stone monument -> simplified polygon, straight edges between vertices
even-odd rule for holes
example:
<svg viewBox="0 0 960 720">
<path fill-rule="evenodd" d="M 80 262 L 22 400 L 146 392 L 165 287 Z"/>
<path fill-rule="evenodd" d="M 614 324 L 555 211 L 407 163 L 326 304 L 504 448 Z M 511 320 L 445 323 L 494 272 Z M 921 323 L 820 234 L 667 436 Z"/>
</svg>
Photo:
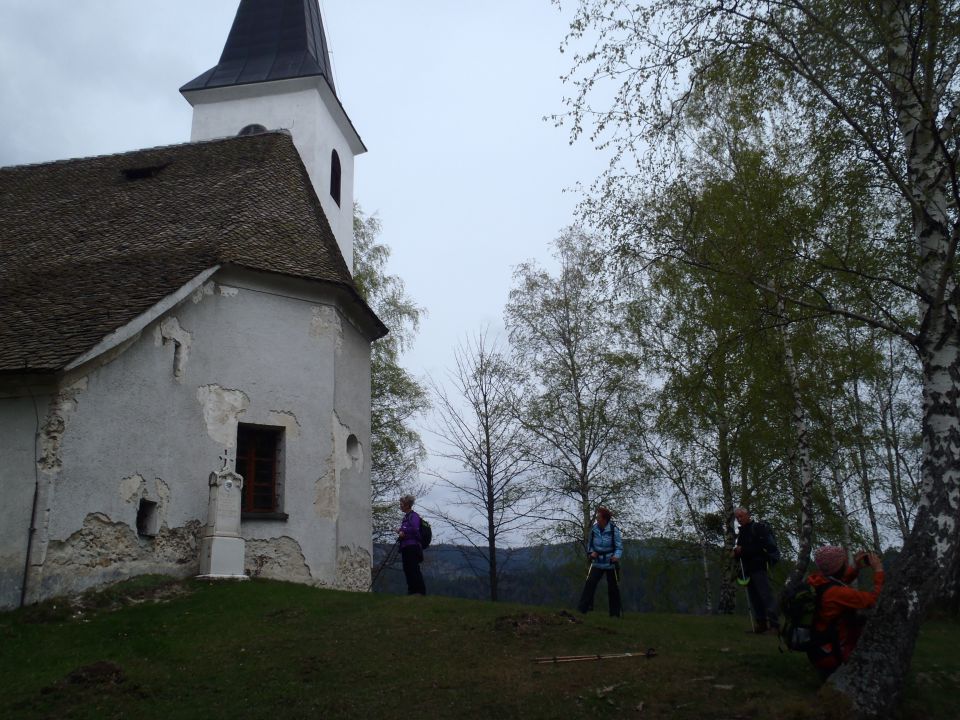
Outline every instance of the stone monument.
<svg viewBox="0 0 960 720">
<path fill-rule="evenodd" d="M 201 543 L 200 564 L 200 578 L 209 579 L 247 579 L 244 570 L 245 542 L 240 533 L 241 494 L 244 480 L 242 476 L 226 468 L 226 461 L 220 471 L 211 472 L 209 478 L 209 492 L 208 517 Z"/>
</svg>

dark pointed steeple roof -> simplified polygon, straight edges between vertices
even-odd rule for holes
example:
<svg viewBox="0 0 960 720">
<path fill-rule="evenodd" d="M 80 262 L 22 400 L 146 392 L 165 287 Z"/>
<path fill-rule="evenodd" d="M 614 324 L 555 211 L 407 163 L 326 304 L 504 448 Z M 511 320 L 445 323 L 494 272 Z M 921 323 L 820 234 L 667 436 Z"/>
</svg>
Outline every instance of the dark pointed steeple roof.
<svg viewBox="0 0 960 720">
<path fill-rule="evenodd" d="M 182 87 L 181 92 L 301 77 L 322 76 L 336 95 L 328 54 L 327 45 L 317 0 L 242 0 L 218 64 Z"/>
</svg>

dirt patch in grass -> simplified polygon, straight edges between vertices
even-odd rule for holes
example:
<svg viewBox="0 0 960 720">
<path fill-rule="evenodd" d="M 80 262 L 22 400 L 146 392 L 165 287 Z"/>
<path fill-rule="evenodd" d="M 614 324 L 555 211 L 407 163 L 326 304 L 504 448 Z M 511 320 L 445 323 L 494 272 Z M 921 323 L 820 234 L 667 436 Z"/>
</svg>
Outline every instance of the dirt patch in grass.
<svg viewBox="0 0 960 720">
<path fill-rule="evenodd" d="M 554 614 L 546 615 L 535 613 L 520 613 L 498 617 L 494 622 L 494 628 L 498 631 L 511 631 L 517 635 L 538 635 L 544 626 L 551 626 L 575 624 L 581 624 L 582 620 L 567 611 L 563 610 Z"/>
<path fill-rule="evenodd" d="M 61 683 L 62 684 L 87 685 L 116 685 L 125 681 L 126 677 L 121 667 L 109 661 L 98 661 L 71 671 Z"/>
<path fill-rule="evenodd" d="M 302 621 L 307 612 L 301 607 L 290 607 L 279 609 L 265 613 L 263 617 L 267 620 L 293 623 Z"/>
<path fill-rule="evenodd" d="M 138 702 L 146 700 L 149 696 L 140 685 L 128 682 L 127 676 L 122 667 L 111 661 L 101 660 L 73 669 L 65 677 L 51 685 L 41 688 L 38 695 L 27 698 L 11 707 L 20 712 L 22 717 L 68 717 L 76 707 L 88 704 L 96 704 L 103 700 L 127 698 L 129 702 Z"/>
</svg>

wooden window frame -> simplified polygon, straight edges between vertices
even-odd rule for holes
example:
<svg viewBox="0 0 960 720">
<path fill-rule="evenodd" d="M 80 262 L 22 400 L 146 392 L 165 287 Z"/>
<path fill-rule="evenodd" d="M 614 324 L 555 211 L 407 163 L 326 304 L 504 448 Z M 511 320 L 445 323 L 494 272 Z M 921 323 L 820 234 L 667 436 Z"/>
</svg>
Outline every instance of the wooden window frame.
<svg viewBox="0 0 960 720">
<path fill-rule="evenodd" d="M 275 516 L 282 511 L 284 427 L 238 423 L 237 434 L 236 472 L 245 478 L 241 500 L 241 513 L 246 516 Z M 271 500 L 270 507 L 257 506 L 257 498 L 266 495 L 263 488 L 267 488 Z M 257 461 L 269 461 L 269 471 L 257 473 Z"/>
</svg>

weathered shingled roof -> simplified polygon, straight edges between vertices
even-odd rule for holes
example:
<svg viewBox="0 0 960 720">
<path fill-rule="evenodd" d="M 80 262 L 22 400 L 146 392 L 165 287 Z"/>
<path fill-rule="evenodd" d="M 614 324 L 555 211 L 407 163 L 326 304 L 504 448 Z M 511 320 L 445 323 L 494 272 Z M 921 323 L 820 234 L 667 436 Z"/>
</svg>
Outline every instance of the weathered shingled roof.
<svg viewBox="0 0 960 720">
<path fill-rule="evenodd" d="M 287 132 L 272 133 L 141 150 L 122 154 L 0 169 L 0 371 L 56 371 L 210 267 L 227 264 L 341 285 L 378 336 L 387 331 L 358 294 L 293 142 Z"/>
</svg>

